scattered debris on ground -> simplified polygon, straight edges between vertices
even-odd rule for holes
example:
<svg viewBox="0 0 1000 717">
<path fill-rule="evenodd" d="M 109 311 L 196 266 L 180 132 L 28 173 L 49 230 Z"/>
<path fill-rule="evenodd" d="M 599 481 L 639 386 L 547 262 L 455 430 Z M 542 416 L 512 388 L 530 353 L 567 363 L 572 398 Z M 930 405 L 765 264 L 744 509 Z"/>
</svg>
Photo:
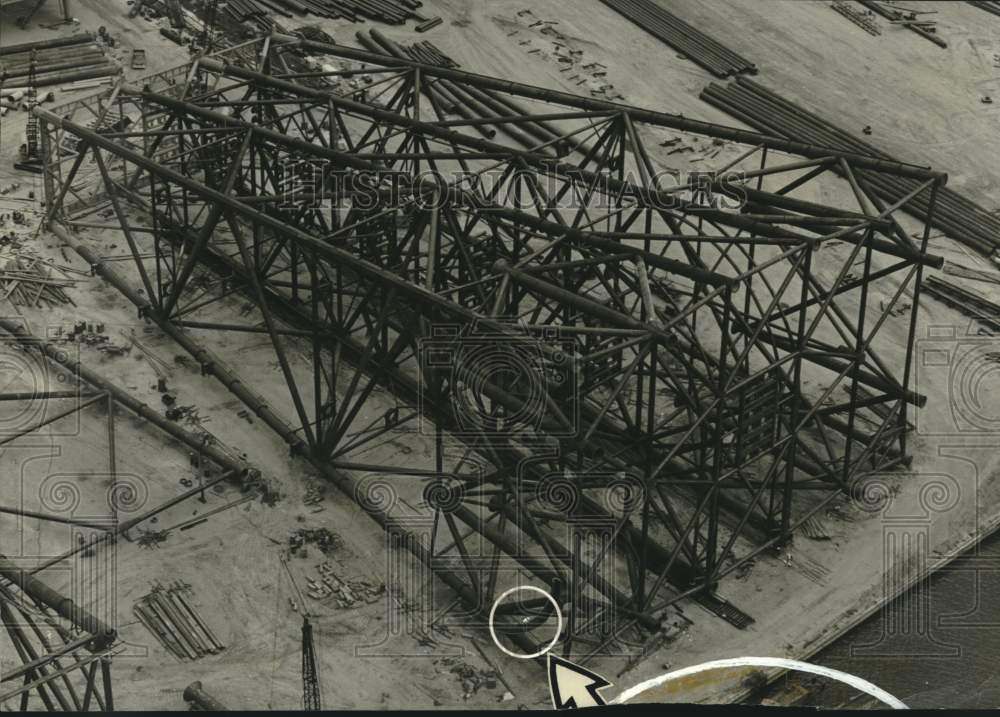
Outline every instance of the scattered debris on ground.
<svg viewBox="0 0 1000 717">
<path fill-rule="evenodd" d="M 328 603 L 332 601 L 340 608 L 352 608 L 374 603 L 382 599 L 386 592 L 385 583 L 377 583 L 363 579 L 355 579 L 347 580 L 337 575 L 334 565 L 329 561 L 316 565 L 317 576 L 306 576 L 307 586 L 307 594 L 311 599 Z"/>
<path fill-rule="evenodd" d="M 150 549 L 159 547 L 161 543 L 165 542 L 169 536 L 169 530 L 140 530 L 140 534 L 136 541 L 142 547 Z"/>
<path fill-rule="evenodd" d="M 499 683 L 499 675 L 495 669 L 480 669 L 472 666 L 457 657 L 446 657 L 434 662 L 438 671 L 455 675 L 461 685 L 465 701 L 482 689 L 489 690 L 496 690 Z"/>
<path fill-rule="evenodd" d="M 305 548 L 310 545 L 315 546 L 325 555 L 333 554 L 342 547 L 343 543 L 341 536 L 325 528 L 316 528 L 312 529 L 300 528 L 289 539 L 290 553 L 295 556 L 305 557 L 306 553 Z"/>
<path fill-rule="evenodd" d="M 544 60 L 553 60 L 560 65 L 559 73 L 573 73 L 566 76 L 566 80 L 571 81 L 581 89 L 586 89 L 591 96 L 610 100 L 625 100 L 624 96 L 607 79 L 608 69 L 605 65 L 587 58 L 582 50 L 575 47 L 571 39 L 557 29 L 558 22 L 538 18 L 531 9 L 522 9 L 517 14 L 515 23 L 518 27 L 507 33 L 508 38 L 516 42 L 526 53 L 536 55 Z"/>
<path fill-rule="evenodd" d="M 307 488 L 303 498 L 303 504 L 313 508 L 312 513 L 322 512 L 324 509 L 320 504 L 325 500 L 326 490 L 326 485 L 319 482 L 312 482 Z"/>
<path fill-rule="evenodd" d="M 69 276 L 74 271 L 66 267 L 57 265 L 27 250 L 18 248 L 19 243 L 9 235 L 5 239 L 0 239 L 0 299 L 7 299 L 16 306 L 26 306 L 40 308 L 49 308 L 59 305 L 76 305 L 65 290 L 75 287 L 79 279 Z M 23 223 L 23 215 L 19 212 L 14 212 L 14 223 Z"/>
</svg>

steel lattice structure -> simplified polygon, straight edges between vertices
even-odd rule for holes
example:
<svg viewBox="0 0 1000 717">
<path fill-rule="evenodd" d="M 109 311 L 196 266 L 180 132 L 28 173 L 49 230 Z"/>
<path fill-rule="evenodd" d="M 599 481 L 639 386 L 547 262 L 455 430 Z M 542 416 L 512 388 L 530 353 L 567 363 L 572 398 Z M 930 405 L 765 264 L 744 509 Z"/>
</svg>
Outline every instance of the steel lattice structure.
<svg viewBox="0 0 1000 717">
<path fill-rule="evenodd" d="M 114 711 L 111 675 L 111 658 L 114 652 L 115 632 L 81 607 L 50 588 L 4 556 L 0 556 L 0 616 L 10 648 L 4 647 L 7 658 L 0 669 L 0 703 L 18 704 L 20 711 L 39 708 L 30 701 L 33 694 L 48 711 L 87 711 L 94 707 L 104 711 Z M 14 668 L 16 658 L 21 664 Z"/>
<path fill-rule="evenodd" d="M 238 481 L 252 474 L 252 469 L 201 433 L 194 434 L 170 421 L 79 362 L 64 343 L 45 340 L 29 334 L 25 320 L 0 319 L 0 338 L 18 357 L 4 356 L 8 385 L 0 395 L 4 427 L 0 435 L 1 450 L 25 448 L 19 441 L 74 417 L 106 425 L 108 486 L 85 493 L 59 472 L 29 485 L 18 485 L 17 457 L 4 464 L 6 492 L 0 515 L 12 533 L 5 533 L 4 552 L 0 557 L 0 705 L 21 711 L 114 711 L 112 659 L 128 649 L 117 637 L 116 544 L 119 539 L 131 540 L 130 532 L 168 509 L 203 492 L 206 487 L 225 480 Z M 152 507 L 145 506 L 145 488 L 131 476 L 118 475 L 115 414 L 122 410 L 207 459 L 206 463 L 221 470 L 212 480 Z M 36 522 L 65 528 L 65 551 L 54 555 L 26 553 L 23 530 Z M 45 580 L 51 577 L 69 586 L 57 590 Z M 50 390 L 51 384 L 60 384 L 61 390 Z M 91 415 L 96 408 L 104 415 Z"/>
<path fill-rule="evenodd" d="M 44 494 L 46 481 L 55 486 L 39 510 L 27 509 L 22 492 L 20 505 L 0 505 L 0 515 L 8 525 L 23 526 L 25 521 L 42 521 L 64 525 L 82 540 L 82 547 L 74 547 L 61 556 L 30 558 L 15 554 L 18 540 L 11 540 L 0 556 L 0 645 L 0 706 L 38 709 L 38 702 L 48 711 L 87 711 L 94 707 L 111 712 L 114 706 L 111 679 L 111 655 L 117 650 L 115 629 L 94 614 L 93 606 L 78 603 L 80 593 L 102 592 L 101 574 L 107 566 L 96 560 L 89 565 L 72 564 L 71 597 L 49 587 L 36 574 L 73 558 L 112 537 L 118 527 L 112 517 L 85 519 L 77 515 L 59 515 L 52 505 L 63 508 L 65 483 L 43 480 L 37 489 Z M 96 406 L 106 410 L 109 474 L 115 476 L 115 400 L 113 395 L 82 383 L 69 365 L 59 375 L 64 390 L 48 390 L 31 368 L 46 361 L 47 354 L 62 356 L 62 364 L 69 364 L 68 354 L 28 335 L 22 322 L 0 318 L 0 341 L 19 352 L 18 358 L 4 357 L 8 385 L 0 395 L 4 425 L 0 441 L 0 452 L 16 447 L 20 439 Z M 17 474 L 5 463 L 6 486 L 5 501 L 17 498 Z M 123 497 L 122 486 L 113 482 L 108 494 L 112 504 Z M 83 531 L 96 533 L 97 539 L 83 540 Z M 97 608 L 98 614 L 108 608 L 106 599 Z M 23 374 L 35 379 L 22 385 Z"/>
<path fill-rule="evenodd" d="M 934 197 L 947 178 L 938 172 L 351 48 L 273 36 L 54 112 L 41 110 L 50 227 L 196 357 L 305 458 L 356 499 L 456 592 L 473 615 L 485 615 L 508 580 L 496 577 L 498 560 L 511 561 L 566 605 L 562 651 L 609 651 L 627 631 L 656 630 L 665 607 L 693 595 L 739 625 L 746 621 L 711 595 L 719 580 L 748 559 L 788 540 L 799 525 L 837 496 L 859 491 L 864 476 L 907 462 L 907 407 L 924 401 L 909 385 L 922 268 L 942 263 L 927 252 L 928 230 L 914 240 L 895 219 L 917 195 Z M 233 368 L 206 356 L 196 337 L 200 331 L 256 332 L 270 339 L 294 412 L 286 416 L 259 397 Z M 646 145 L 663 128 L 747 145 L 730 166 L 667 186 Z M 394 436 L 420 425 L 435 456 L 430 466 L 368 464 L 355 457 L 374 440 Z M 85 216 L 109 206 L 134 258 L 128 278 L 115 272 L 73 231 L 109 225 L 88 223 Z M 431 509 L 431 529 L 408 526 L 396 506 L 375 499 L 370 473 L 399 492 L 417 484 Z M 917 193 L 886 207 L 854 173 L 858 168 L 921 179 Z M 833 207 L 808 198 L 816 180 L 833 171 L 848 179 L 854 206 Z M 220 320 L 212 312 L 235 291 L 253 303 L 259 323 Z M 484 92 L 509 110 L 480 120 L 460 108 L 482 106 Z M 335 70 L 293 70 L 302 52 L 341 64 Z M 880 355 L 889 325 L 905 348 L 895 359 Z M 384 392 L 402 406 L 361 420 Z M 530 651 L 548 639 L 522 629 L 511 638 Z M 339 83 L 367 75 L 373 79 L 363 97 Z M 595 637 L 587 626 L 610 613 L 616 627 Z M 582 526 L 603 526 L 600 546 L 588 545 Z"/>
<path fill-rule="evenodd" d="M 41 511 L 29 509 L 22 504 L 0 506 L 0 515 L 17 527 L 35 521 L 70 527 L 70 548 L 58 555 L 0 555 L 0 620 L 3 650 L 0 662 L 0 704 L 23 711 L 38 711 L 40 702 L 45 711 L 115 711 L 111 671 L 113 659 L 128 649 L 118 638 L 115 592 L 116 568 L 115 545 L 120 538 L 131 540 L 129 532 L 170 508 L 205 491 L 202 485 L 135 514 L 143 505 L 137 499 L 142 489 L 131 478 L 121 481 L 114 470 L 115 410 L 122 406 L 151 425 L 168 428 L 167 434 L 190 447 L 203 452 L 213 465 L 223 470 L 206 485 L 246 477 L 251 469 L 203 441 L 204 436 L 191 434 L 163 420 L 139 402 L 115 401 L 118 396 L 88 372 L 80 377 L 98 392 L 85 391 L 81 385 L 76 391 L 1 393 L 0 401 L 25 405 L 71 401 L 70 407 L 54 409 L 50 415 L 1 439 L 3 446 L 95 405 L 107 408 L 111 487 L 106 491 L 110 516 L 84 517 L 74 514 L 80 500 L 60 474 L 36 487 L 43 489 L 51 482 L 49 500 L 42 499 Z M 2 319 L 0 326 L 33 352 L 65 357 L 62 349 L 25 334 Z M 56 590 L 43 580 L 60 571 L 70 577 L 68 589 Z"/>
</svg>

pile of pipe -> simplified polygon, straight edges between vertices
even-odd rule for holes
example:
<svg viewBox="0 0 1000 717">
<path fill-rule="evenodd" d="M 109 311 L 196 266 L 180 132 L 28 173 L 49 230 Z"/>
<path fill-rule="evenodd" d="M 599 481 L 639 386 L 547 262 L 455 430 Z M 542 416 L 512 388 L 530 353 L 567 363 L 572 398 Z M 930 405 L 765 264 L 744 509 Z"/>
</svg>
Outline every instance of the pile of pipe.
<svg viewBox="0 0 1000 717">
<path fill-rule="evenodd" d="M 726 77 L 743 72 L 755 74 L 757 70 L 756 65 L 709 36 L 690 25 L 650 0 L 600 0 L 606 5 L 713 74 L 719 77 Z"/>
<path fill-rule="evenodd" d="M 408 46 L 402 45 L 401 46 L 405 53 L 412 59 L 418 62 L 445 67 L 458 68 L 459 64 L 445 54 L 431 42 L 427 41 L 420 41 Z"/>
<path fill-rule="evenodd" d="M 904 11 L 900 8 L 885 6 L 871 0 L 857 0 L 860 4 L 869 10 L 887 19 L 894 24 L 899 24 L 933 42 L 942 48 L 948 48 L 947 42 L 936 35 L 936 24 L 932 21 L 920 21 L 917 17 L 918 13 L 914 11 Z"/>
<path fill-rule="evenodd" d="M 169 587 L 157 586 L 133 606 L 133 611 L 138 620 L 158 639 L 165 649 L 182 660 L 196 660 L 209 655 L 214 655 L 224 650 L 225 646 L 215 635 L 195 609 L 186 593 L 190 594 L 190 587 L 178 584 Z"/>
<path fill-rule="evenodd" d="M 410 18 L 421 20 L 426 19 L 413 12 L 423 4 L 418 0 L 235 0 L 231 0 L 226 10 L 240 21 L 260 13 L 270 15 L 275 13 L 287 17 L 309 14 L 332 19 L 341 18 L 356 22 L 362 19 L 376 20 L 392 24 L 403 24 Z"/>
<path fill-rule="evenodd" d="M 748 78 L 741 77 L 726 85 L 711 83 L 701 92 L 701 98 L 763 133 L 830 148 L 838 151 L 872 156 L 894 162 L 901 161 L 869 144 Z M 992 254 L 1000 245 L 1000 219 L 958 192 L 945 188 L 937 194 L 931 224 L 955 239 L 985 254 Z M 904 198 L 920 186 L 919 180 L 888 175 L 870 170 L 854 170 L 855 175 L 870 192 L 891 205 Z M 924 221 L 928 220 L 929 192 L 924 192 L 907 202 L 904 210 Z"/>
<path fill-rule="evenodd" d="M 1000 17 L 1000 3 L 995 0 L 966 0 L 968 4 Z"/>
<path fill-rule="evenodd" d="M 225 11 L 229 14 L 238 22 L 254 21 L 266 17 L 272 10 L 265 5 L 254 0 L 229 0 L 225 7 Z"/>
<path fill-rule="evenodd" d="M 116 75 L 120 69 L 105 57 L 104 50 L 91 32 L 37 42 L 0 46 L 0 82 L 4 96 L 10 96 L 20 91 L 24 93 L 29 85 L 33 51 L 34 59 L 35 87 L 59 85 L 79 80 Z"/>
</svg>

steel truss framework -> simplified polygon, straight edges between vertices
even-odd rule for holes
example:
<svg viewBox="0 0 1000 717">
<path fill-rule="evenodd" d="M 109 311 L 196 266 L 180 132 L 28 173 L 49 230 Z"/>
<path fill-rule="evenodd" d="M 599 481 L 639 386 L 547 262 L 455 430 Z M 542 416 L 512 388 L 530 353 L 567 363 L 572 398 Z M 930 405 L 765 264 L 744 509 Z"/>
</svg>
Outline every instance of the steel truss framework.
<svg viewBox="0 0 1000 717">
<path fill-rule="evenodd" d="M 708 599 L 721 578 L 761 552 L 789 540 L 796 528 L 839 495 L 857 492 L 864 476 L 907 462 L 907 412 L 925 400 L 910 388 L 910 368 L 922 269 L 942 262 L 927 252 L 928 229 L 915 241 L 896 219 L 917 196 L 933 201 L 946 176 L 937 172 L 350 48 L 274 36 L 54 113 L 40 110 L 47 158 L 46 184 L 51 225 L 151 319 L 167 329 L 302 455 L 354 496 L 392 533 L 410 535 L 391 508 L 372 500 L 362 475 L 379 473 L 395 488 L 417 481 L 433 511 L 433 528 L 408 546 L 481 617 L 505 584 L 495 569 L 504 559 L 558 596 L 567 617 L 560 650 L 590 655 L 620 649 L 637 631 L 655 630 L 666 608 L 687 596 Z M 269 338 L 294 411 L 289 419 L 254 395 L 232 369 L 205 356 L 194 337 L 198 331 L 257 332 Z M 645 143 L 662 128 L 745 144 L 748 150 L 727 167 L 667 186 Z M 423 426 L 435 452 L 433 466 L 370 465 L 353 458 L 372 442 Z M 110 269 L 72 230 L 119 227 L 134 258 L 128 279 Z M 854 172 L 862 168 L 921 179 L 920 189 L 891 207 L 883 204 Z M 853 206 L 829 206 L 809 199 L 813 183 L 833 170 L 848 178 Z M 213 312 L 236 291 L 254 303 L 258 322 L 220 321 Z M 113 108 L 132 125 L 88 128 L 79 117 Z M 468 110 L 485 91 L 511 110 L 478 119 Z M 303 53 L 342 63 L 335 71 L 292 71 Z M 365 101 L 339 91 L 336 82 L 371 75 Z M 383 390 L 396 397 L 397 407 L 361 421 Z M 521 631 L 511 639 L 531 651 L 550 637 Z M 85 216 L 104 206 L 114 210 L 113 225 L 88 223 Z M 603 530 L 599 547 L 588 546 L 585 525 Z M 614 627 L 595 636 L 592 625 L 611 614 Z M 308 376 L 297 369 L 291 353 L 308 355 Z M 718 613 L 742 625 L 746 622 L 715 600 Z M 905 348 L 883 356 L 880 342 Z"/>
<path fill-rule="evenodd" d="M 11 670 L 11 663 L 5 663 L 0 683 L 11 683 L 3 686 L 0 701 L 19 700 L 19 711 L 27 711 L 31 706 L 30 696 L 35 693 L 47 711 L 88 711 L 94 706 L 101 710 L 113 711 L 113 695 L 111 677 L 111 657 L 113 650 L 107 646 L 94 647 L 95 637 L 90 633 L 75 634 L 65 627 L 59 616 L 40 599 L 34 598 L 27 592 L 21 592 L 15 583 L 6 581 L 0 585 L 0 616 L 13 649 L 9 652 L 20 660 L 21 665 Z"/>
<path fill-rule="evenodd" d="M 31 698 L 34 694 L 46 710 L 87 711 L 94 705 L 100 709 L 113 709 L 110 656 L 114 635 L 102 622 L 84 609 L 38 580 L 26 565 L 0 554 L 0 619 L 10 646 L 4 648 L 4 659 L 0 665 L 0 705 L 16 699 L 21 712 L 32 706 Z M 0 414 L 9 428 L 0 437 L 0 451 L 35 432 L 98 406 L 107 409 L 108 470 L 113 479 L 110 494 L 115 496 L 114 397 L 105 392 L 91 390 L 78 383 L 74 389 L 53 391 L 41 386 L 23 387 L 29 390 L 0 392 Z M 91 521 L 76 517 L 26 509 L 24 505 L 0 507 L 4 520 L 37 520 L 64 524 L 74 528 L 101 531 L 109 531 L 109 521 Z M 8 329 L 22 335 L 23 327 L 3 319 L 3 342 L 32 354 L 37 347 L 7 335 Z M 31 370 L 37 360 L 26 356 L 18 360 L 29 363 L 27 371 L 12 370 L 10 375 L 36 375 Z M 7 485 L 12 497 L 16 482 L 11 474 Z M 49 561 L 49 566 L 60 563 L 70 555 Z M 18 659 L 21 666 L 12 668 Z"/>
<path fill-rule="evenodd" d="M 13 554 L 14 546 L 4 548 L 9 555 L 0 555 L 0 620 L 10 647 L 4 646 L 0 670 L 0 705 L 18 705 L 19 711 L 39 710 L 38 701 L 46 711 L 115 711 L 111 670 L 113 658 L 126 648 L 117 638 L 114 592 L 115 568 L 113 546 L 120 536 L 129 539 L 130 531 L 173 506 L 195 496 L 220 481 L 249 476 L 251 469 L 218 444 L 175 425 L 71 357 L 65 346 L 31 336 L 24 321 L 0 318 L 0 341 L 18 351 L 18 370 L 11 373 L 47 377 L 46 366 L 58 371 L 60 391 L 38 385 L 0 392 L 0 412 L 6 428 L 0 436 L 0 449 L 5 450 L 42 429 L 79 416 L 88 420 L 102 420 L 88 414 L 102 408 L 107 429 L 108 474 L 107 515 L 78 515 L 74 499 L 65 500 L 67 483 L 55 482 L 46 501 L 44 484 L 39 486 L 42 510 L 29 509 L 25 504 L 0 505 L 0 517 L 18 527 L 37 521 L 67 526 L 71 531 L 68 550 L 54 557 Z M 125 409 L 205 458 L 206 464 L 220 468 L 218 474 L 203 484 L 149 509 L 142 505 L 141 488 L 129 479 L 122 480 L 116 465 L 116 412 Z M 70 596 L 53 589 L 39 577 L 59 570 L 70 575 Z M 16 482 L 10 475 L 8 498 L 14 497 Z"/>
</svg>

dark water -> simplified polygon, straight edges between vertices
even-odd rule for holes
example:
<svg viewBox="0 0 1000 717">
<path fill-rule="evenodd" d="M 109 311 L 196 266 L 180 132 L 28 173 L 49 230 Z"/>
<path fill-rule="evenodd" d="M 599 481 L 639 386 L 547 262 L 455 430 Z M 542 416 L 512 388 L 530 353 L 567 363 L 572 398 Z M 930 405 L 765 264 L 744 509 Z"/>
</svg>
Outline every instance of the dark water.
<svg viewBox="0 0 1000 717">
<path fill-rule="evenodd" d="M 914 708 L 1000 708 L 1000 536 L 995 535 L 895 601 L 809 661 L 854 674 L 879 686 Z M 849 704 L 860 707 L 865 703 L 854 689 L 820 678 L 795 675 L 779 681 L 775 688 L 791 685 L 813 687 L 813 692 L 805 703 L 831 707 Z"/>
</svg>

